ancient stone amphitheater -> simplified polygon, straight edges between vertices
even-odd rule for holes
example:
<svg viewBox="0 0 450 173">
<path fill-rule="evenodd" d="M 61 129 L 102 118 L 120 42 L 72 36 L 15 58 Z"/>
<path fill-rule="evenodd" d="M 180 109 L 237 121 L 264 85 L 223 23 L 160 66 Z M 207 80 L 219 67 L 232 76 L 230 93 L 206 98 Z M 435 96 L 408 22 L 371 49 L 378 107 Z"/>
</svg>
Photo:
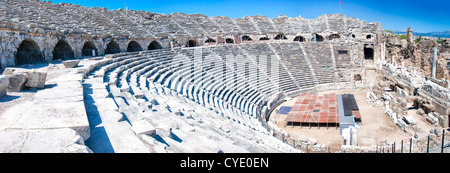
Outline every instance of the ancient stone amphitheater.
<svg viewBox="0 0 450 173">
<path fill-rule="evenodd" d="M 322 15 L 315 19 L 280 16 L 276 19 L 263 16 L 247 16 L 242 18 L 210 17 L 199 14 L 175 13 L 168 15 L 143 11 L 123 10 L 108 10 L 104 8 L 90 8 L 76 5 L 35 0 L 0 0 L 0 62 L 3 74 L 0 78 L 0 129 L 0 152 L 303 152 L 273 136 L 281 135 L 267 123 L 269 115 L 280 102 L 303 93 L 354 87 L 355 76 L 363 74 L 368 62 L 382 57 L 379 38 L 382 31 L 380 23 L 370 23 L 340 14 Z"/>
</svg>

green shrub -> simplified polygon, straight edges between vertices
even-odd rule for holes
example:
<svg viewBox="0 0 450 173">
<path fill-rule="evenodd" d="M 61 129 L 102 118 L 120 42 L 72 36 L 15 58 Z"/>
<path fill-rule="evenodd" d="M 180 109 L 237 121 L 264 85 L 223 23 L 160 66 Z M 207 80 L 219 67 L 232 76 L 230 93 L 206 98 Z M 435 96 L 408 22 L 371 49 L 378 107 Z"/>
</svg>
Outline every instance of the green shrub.
<svg viewBox="0 0 450 173">
<path fill-rule="evenodd" d="M 397 35 L 397 37 L 399 37 L 401 39 L 407 39 L 407 36 L 405 35 Z"/>
</svg>

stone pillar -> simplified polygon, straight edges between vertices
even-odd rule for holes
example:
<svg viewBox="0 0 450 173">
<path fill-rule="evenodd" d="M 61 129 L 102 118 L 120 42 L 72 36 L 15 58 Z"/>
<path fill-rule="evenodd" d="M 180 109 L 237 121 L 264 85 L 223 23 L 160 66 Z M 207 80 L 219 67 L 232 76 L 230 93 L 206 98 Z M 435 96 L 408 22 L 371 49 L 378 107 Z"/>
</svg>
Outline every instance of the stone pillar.
<svg viewBox="0 0 450 173">
<path fill-rule="evenodd" d="M 407 35 L 407 42 L 408 44 L 412 44 L 414 42 L 413 37 L 413 35 L 411 27 L 408 27 L 406 35 Z"/>
<path fill-rule="evenodd" d="M 436 77 L 436 73 L 437 59 L 437 47 L 434 47 L 433 50 L 434 51 L 433 56 L 432 71 L 432 78 L 435 78 Z"/>
</svg>

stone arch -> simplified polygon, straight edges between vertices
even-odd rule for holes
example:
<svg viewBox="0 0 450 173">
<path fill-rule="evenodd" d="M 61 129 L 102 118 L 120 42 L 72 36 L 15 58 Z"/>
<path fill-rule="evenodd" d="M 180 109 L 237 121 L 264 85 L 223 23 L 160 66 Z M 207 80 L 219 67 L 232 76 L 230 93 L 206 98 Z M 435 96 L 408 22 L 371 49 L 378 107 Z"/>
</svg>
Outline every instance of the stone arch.
<svg viewBox="0 0 450 173">
<path fill-rule="evenodd" d="M 55 47 L 53 51 L 53 60 L 61 59 L 63 60 L 72 59 L 76 56 L 74 56 L 74 52 L 70 44 L 63 40 L 59 40 Z"/>
<path fill-rule="evenodd" d="M 322 36 L 318 34 L 315 33 L 313 34 L 312 35 L 311 41 L 321 42 L 324 41 L 324 40 L 323 36 Z"/>
<path fill-rule="evenodd" d="M 231 38 L 226 38 L 225 42 L 228 43 L 234 43 L 234 40 Z"/>
<path fill-rule="evenodd" d="M 22 41 L 17 50 L 17 52 L 15 55 L 15 65 L 29 64 L 36 63 L 41 63 L 45 61 L 41 51 L 39 47 L 34 40 L 30 39 L 26 39 Z"/>
<path fill-rule="evenodd" d="M 155 40 L 151 42 L 148 47 L 148 50 L 151 50 L 162 49 L 162 47 L 160 43 L 157 41 Z"/>
<path fill-rule="evenodd" d="M 276 40 L 287 40 L 287 36 L 286 38 L 285 34 L 282 33 L 277 35 L 273 38 Z"/>
<path fill-rule="evenodd" d="M 339 39 L 341 38 L 339 34 L 332 34 L 328 36 L 328 40 Z"/>
<path fill-rule="evenodd" d="M 304 42 L 307 40 L 302 36 L 298 36 L 296 37 L 295 37 L 293 41 Z"/>
<path fill-rule="evenodd" d="M 189 39 L 186 43 L 186 47 L 194 47 L 198 46 L 197 40 L 193 38 Z"/>
<path fill-rule="evenodd" d="M 127 48 L 127 52 L 143 51 L 141 50 L 143 50 L 139 43 L 135 41 L 130 41 Z"/>
<path fill-rule="evenodd" d="M 267 37 L 262 37 L 260 38 L 258 39 L 260 40 L 271 40 Z"/>
<path fill-rule="evenodd" d="M 105 54 L 110 54 L 119 53 L 121 52 L 119 44 L 117 43 L 113 40 L 111 40 L 110 43 L 107 44 L 107 47 L 105 51 Z"/>
<path fill-rule="evenodd" d="M 87 41 L 84 45 L 82 49 L 82 56 L 98 56 L 98 51 L 94 43 L 90 41 Z"/>
<path fill-rule="evenodd" d="M 372 37 L 371 33 L 370 35 L 369 33 L 366 37 L 366 39 L 371 39 Z"/>
<path fill-rule="evenodd" d="M 251 37 L 250 37 L 247 35 L 243 35 L 242 38 L 243 41 L 252 41 Z"/>
<path fill-rule="evenodd" d="M 216 40 L 212 39 L 213 38 L 209 38 L 204 42 L 207 43 L 216 43 Z"/>
</svg>

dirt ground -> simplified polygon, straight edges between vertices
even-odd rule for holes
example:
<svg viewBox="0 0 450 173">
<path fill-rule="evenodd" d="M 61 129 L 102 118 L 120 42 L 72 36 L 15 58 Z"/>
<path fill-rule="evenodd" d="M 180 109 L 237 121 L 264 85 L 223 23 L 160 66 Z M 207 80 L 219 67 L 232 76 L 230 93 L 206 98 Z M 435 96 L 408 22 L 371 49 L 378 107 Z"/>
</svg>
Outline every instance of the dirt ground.
<svg viewBox="0 0 450 173">
<path fill-rule="evenodd" d="M 366 93 L 370 90 L 366 89 L 362 89 L 360 90 L 350 90 L 332 91 L 320 92 L 323 93 L 348 94 L 354 94 L 360 110 L 362 122 L 361 126 L 357 129 L 358 141 L 358 146 L 364 146 L 381 145 L 381 143 L 386 142 L 390 143 L 395 142 L 399 143 L 403 140 L 407 140 L 415 135 L 411 131 L 405 132 L 401 129 L 389 119 L 388 115 L 384 114 L 384 106 L 380 107 L 373 107 L 366 99 Z M 306 136 L 316 139 L 318 144 L 327 146 L 339 150 L 343 144 L 343 139 L 340 134 L 339 127 L 306 127 L 294 126 L 296 127 L 289 126 L 285 127 L 284 119 L 288 115 L 276 114 L 277 110 L 282 106 L 291 106 L 295 103 L 296 97 L 291 100 L 287 101 L 279 106 L 272 114 L 269 120 L 273 122 L 279 127 L 287 131 L 291 137 Z M 427 136 L 430 130 L 436 128 L 428 123 L 425 119 L 426 118 L 416 114 L 417 110 L 411 108 L 408 112 L 408 116 L 412 116 L 417 122 L 417 125 L 421 128 L 417 131 L 419 138 Z M 396 98 L 395 92 L 390 92 L 386 90 L 390 93 Z M 412 107 L 412 102 L 408 103 L 408 107 Z"/>
</svg>

